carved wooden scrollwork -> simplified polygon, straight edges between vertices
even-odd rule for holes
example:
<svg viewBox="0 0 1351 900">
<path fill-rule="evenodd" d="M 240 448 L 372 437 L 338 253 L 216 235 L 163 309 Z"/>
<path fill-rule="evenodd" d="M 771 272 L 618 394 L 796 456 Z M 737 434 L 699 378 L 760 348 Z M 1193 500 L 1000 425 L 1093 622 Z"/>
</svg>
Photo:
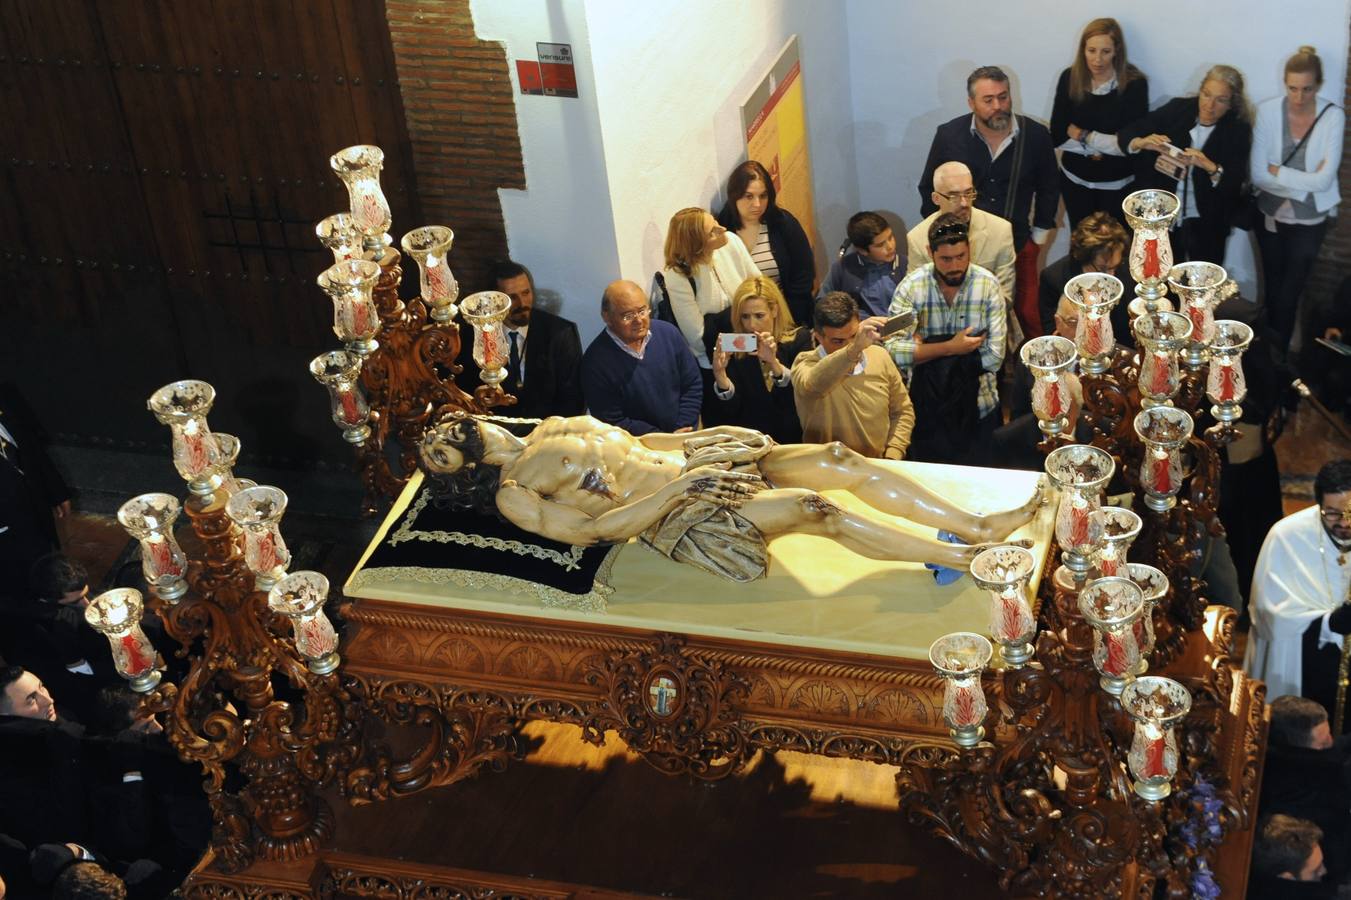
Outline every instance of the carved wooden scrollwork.
<svg viewBox="0 0 1351 900">
<path fill-rule="evenodd" d="M 365 740 L 363 759 L 347 770 L 342 789 L 353 803 L 381 800 L 459 781 L 486 766 L 500 772 L 516 751 L 515 722 L 509 709 L 492 694 L 450 696 L 425 683 L 401 680 L 390 681 L 350 674 L 347 680 L 348 692 L 366 713 L 391 724 L 416 726 L 427 734 L 423 744 L 407 758 L 394 758 L 386 745 L 371 739 Z"/>
<path fill-rule="evenodd" d="M 699 659 L 686 651 L 682 636 L 663 634 L 652 648 L 606 658 L 602 664 L 590 667 L 584 674 L 588 683 L 602 690 L 602 699 L 592 702 L 582 723 L 583 738 L 600 746 L 607 730 L 615 730 L 622 741 L 657 768 L 669 774 L 687 773 L 704 780 L 719 780 L 738 770 L 754 752 L 738 717 L 750 690 L 747 678 L 722 664 Z"/>
</svg>

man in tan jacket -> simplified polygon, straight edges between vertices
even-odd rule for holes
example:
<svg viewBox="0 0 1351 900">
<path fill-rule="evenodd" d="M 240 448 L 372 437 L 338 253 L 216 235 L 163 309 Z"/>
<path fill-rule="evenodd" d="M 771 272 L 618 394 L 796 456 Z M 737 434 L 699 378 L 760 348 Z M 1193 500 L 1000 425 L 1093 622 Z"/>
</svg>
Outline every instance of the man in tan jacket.
<svg viewBox="0 0 1351 900">
<path fill-rule="evenodd" d="M 939 209 L 910 230 L 907 235 L 907 274 L 933 261 L 929 246 L 929 234 L 932 224 L 940 216 L 949 212 L 967 225 L 971 262 L 990 271 L 999 282 L 1006 306 L 1011 308 L 1014 290 L 1016 253 L 1014 247 L 1012 226 L 1007 220 L 974 207 L 976 195 L 970 170 L 965 163 L 953 161 L 938 166 L 934 173 L 933 200 Z"/>
<path fill-rule="evenodd" d="M 802 425 L 804 442 L 819 443 L 838 441 L 866 457 L 903 460 L 915 421 L 913 408 L 901 374 L 886 351 L 878 343 L 885 318 L 877 316 L 859 321 L 857 305 L 850 295 L 833 291 L 816 302 L 812 326 L 819 347 L 799 354 L 793 364 L 791 374 L 796 408 Z"/>
</svg>

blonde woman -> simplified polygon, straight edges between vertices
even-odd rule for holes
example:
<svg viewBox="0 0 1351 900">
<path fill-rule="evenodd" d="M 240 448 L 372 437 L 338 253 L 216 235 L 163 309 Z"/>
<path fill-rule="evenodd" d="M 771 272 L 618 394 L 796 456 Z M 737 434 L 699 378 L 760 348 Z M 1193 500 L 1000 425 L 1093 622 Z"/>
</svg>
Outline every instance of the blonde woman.
<svg viewBox="0 0 1351 900">
<path fill-rule="evenodd" d="M 665 269 L 663 274 L 672 312 L 679 327 L 707 380 L 711 364 L 706 345 L 712 338 L 705 339 L 705 318 L 730 308 L 733 295 L 744 280 L 759 273 L 752 258 L 741 240 L 729 241 L 727 230 L 716 221 L 711 213 L 701 208 L 685 208 L 671 218 L 665 242 Z"/>
<path fill-rule="evenodd" d="M 1265 285 L 1264 307 L 1269 324 L 1281 335 L 1283 351 L 1294 336 L 1303 289 L 1326 232 L 1330 215 L 1335 217 L 1340 199 L 1338 179 L 1346 116 L 1334 100 L 1318 93 L 1323 83 L 1322 63 L 1313 47 L 1305 46 L 1287 60 L 1284 70 L 1284 94 L 1261 103 L 1258 107 L 1250 172 L 1261 217 L 1255 228 L 1263 265 Z"/>
<path fill-rule="evenodd" d="M 1176 193 L 1182 205 L 1172 236 L 1175 259 L 1223 263 L 1225 244 L 1247 175 L 1252 136 L 1251 119 L 1241 73 L 1229 65 L 1214 65 L 1207 71 L 1196 97 L 1177 97 L 1120 131 L 1117 138 L 1121 150 L 1136 156 L 1135 189 L 1158 188 Z"/>
<path fill-rule="evenodd" d="M 730 309 L 714 318 L 719 333 L 755 336 L 755 350 L 746 352 L 728 352 L 721 349 L 715 336 L 712 349 L 713 394 L 719 421 L 744 426 L 766 433 L 781 444 L 802 442 L 802 430 L 795 407 L 790 376 L 791 363 L 799 353 L 812 348 L 811 330 L 797 325 L 778 285 L 767 276 L 757 275 L 745 280 L 735 292 Z"/>
</svg>

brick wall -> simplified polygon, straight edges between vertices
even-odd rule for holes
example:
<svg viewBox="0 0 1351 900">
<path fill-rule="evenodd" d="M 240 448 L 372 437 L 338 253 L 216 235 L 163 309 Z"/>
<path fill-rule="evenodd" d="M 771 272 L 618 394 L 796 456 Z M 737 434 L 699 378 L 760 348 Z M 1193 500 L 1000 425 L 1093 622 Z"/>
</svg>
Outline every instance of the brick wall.
<svg viewBox="0 0 1351 900">
<path fill-rule="evenodd" d="M 485 273 L 489 260 L 507 255 L 505 231 L 497 188 L 525 188 L 525 182 L 512 84 L 503 45 L 476 38 L 469 0 L 386 0 L 386 10 L 412 151 L 418 196 L 424 221 L 396 224 L 397 235 L 423 224 L 445 224 L 456 234 L 450 261 L 464 293 L 487 288 Z"/>
<path fill-rule="evenodd" d="M 1341 214 L 1332 220 L 1334 224 L 1326 236 L 1306 290 L 1305 310 L 1321 309 L 1331 301 L 1342 279 L 1351 273 L 1351 115 L 1347 121 L 1345 145 L 1339 171 L 1339 182 L 1342 199 Z M 1351 66 L 1348 66 L 1347 80 L 1342 93 L 1342 106 L 1351 109 Z M 1326 90 L 1334 99 L 1336 95 L 1334 90 Z"/>
</svg>

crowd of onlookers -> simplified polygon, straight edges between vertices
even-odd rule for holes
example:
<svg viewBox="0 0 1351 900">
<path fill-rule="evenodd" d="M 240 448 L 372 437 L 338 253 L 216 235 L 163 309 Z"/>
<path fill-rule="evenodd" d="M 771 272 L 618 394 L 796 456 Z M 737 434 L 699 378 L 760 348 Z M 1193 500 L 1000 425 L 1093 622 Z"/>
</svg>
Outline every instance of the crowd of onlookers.
<svg viewBox="0 0 1351 900">
<path fill-rule="evenodd" d="M 1258 244 L 1265 288 L 1257 298 L 1228 300 L 1218 315 L 1253 325 L 1242 440 L 1225 450 L 1220 514 L 1228 536 L 1208 540 L 1199 564 L 1214 597 L 1241 609 L 1267 529 L 1282 515 L 1270 420 L 1279 412 L 1296 365 L 1341 408 L 1347 400 L 1347 365 L 1331 345 L 1347 334 L 1351 290 L 1326 311 L 1304 303 L 1304 284 L 1337 205 L 1344 112 L 1321 95 L 1322 61 L 1308 46 L 1288 58 L 1282 94 L 1251 108 L 1240 71 L 1212 65 L 1192 95 L 1151 109 L 1148 78 L 1128 61 L 1125 38 L 1114 19 L 1096 19 L 1084 29 L 1072 61 L 1059 78 L 1048 125 L 1012 110 L 1008 75 L 996 67 L 977 68 L 967 80 L 968 110 L 937 128 L 919 184 L 924 219 L 901 234 L 878 212 L 857 212 L 824 273 L 799 219 L 777 202 L 775 178 L 752 159 L 732 171 L 719 209 L 683 208 L 668 223 L 663 266 L 647 288 L 626 279 L 609 284 L 600 303 L 604 329 L 583 352 L 576 325 L 536 306 L 534 276 L 518 262 L 499 262 L 491 277 L 513 303 L 504 324 L 509 346 L 505 389 L 519 399 L 510 414 L 531 417 L 588 413 L 640 435 L 728 423 L 757 428 L 782 443 L 838 441 L 867 457 L 1038 468 L 1040 432 L 1029 408 L 1030 375 L 1017 359 L 1021 342 L 1046 333 L 1073 338 L 1079 313 L 1063 294 L 1067 281 L 1084 272 L 1112 273 L 1126 288 L 1112 316 L 1118 342 L 1133 346 L 1125 303 L 1134 294 L 1122 200 L 1133 190 L 1162 187 L 1182 204 L 1171 234 L 1174 259 L 1221 263 L 1232 228 L 1249 229 Z M 79 565 L 56 552 L 51 520 L 69 512 L 69 497 L 17 400 L 0 394 L 0 593 L 0 746 L 4 798 L 0 805 L 0 871 L 14 896 L 57 886 L 55 896 L 156 896 L 196 859 L 209 821 L 201 792 L 110 666 L 103 640 L 83 623 L 89 579 Z M 1324 851 L 1334 877 L 1346 874 L 1351 799 L 1341 765 L 1341 752 L 1308 700 L 1291 697 L 1276 702 L 1263 811 L 1283 813 L 1262 822 L 1253 877 L 1282 891 L 1321 872 Z M 1068 255 L 1038 266 L 1063 202 L 1070 238 Z M 1088 437 L 1077 397 L 1068 417 L 1077 434 Z M 463 379 L 478 381 L 465 339 Z M 112 886 L 65 889 L 79 878 Z"/>
</svg>

